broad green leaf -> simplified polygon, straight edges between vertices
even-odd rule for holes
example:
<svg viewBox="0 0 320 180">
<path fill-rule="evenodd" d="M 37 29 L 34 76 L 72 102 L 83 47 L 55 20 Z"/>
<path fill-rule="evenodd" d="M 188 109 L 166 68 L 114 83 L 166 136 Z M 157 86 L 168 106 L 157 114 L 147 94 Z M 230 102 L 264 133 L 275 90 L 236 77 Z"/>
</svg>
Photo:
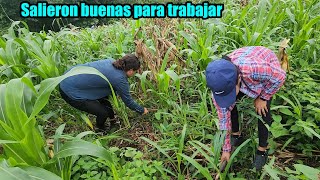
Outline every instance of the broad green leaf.
<svg viewBox="0 0 320 180">
<path fill-rule="evenodd" d="M 274 121 L 280 123 L 282 119 L 283 118 L 279 115 L 272 114 L 272 119 L 273 117 Z"/>
<path fill-rule="evenodd" d="M 166 69 L 166 74 L 170 76 L 171 79 L 175 82 L 180 79 L 179 78 L 179 77 L 173 70 L 169 69 L 167 71 Z"/>
<path fill-rule="evenodd" d="M 81 139 L 86 136 L 92 134 L 97 134 L 95 132 L 91 131 L 84 131 L 86 132 L 82 132 L 76 136 L 76 138 Z"/>
<path fill-rule="evenodd" d="M 21 81 L 27 85 L 35 94 L 37 93 L 35 88 L 32 82 L 29 78 L 25 77 L 22 77 Z"/>
<path fill-rule="evenodd" d="M 289 109 L 285 108 L 281 108 L 280 111 L 281 113 L 291 116 L 293 116 L 293 114 Z"/>
<path fill-rule="evenodd" d="M 306 131 L 307 129 L 306 134 L 308 132 L 313 134 L 314 135 L 318 138 L 320 139 L 320 135 L 313 130 L 312 128 L 307 126 L 302 123 L 299 123 L 298 121 L 297 125 L 303 127 Z"/>
<path fill-rule="evenodd" d="M 22 129 L 24 124 L 27 120 L 27 117 L 25 113 L 21 108 L 22 99 L 23 95 L 23 90 L 24 84 L 20 82 L 22 81 L 19 79 L 13 79 L 7 83 L 7 86 L 5 94 L 6 112 L 11 124 L 14 129 Z M 21 137 L 22 137 L 24 132 L 21 132 Z"/>
<path fill-rule="evenodd" d="M 10 122 L 8 118 L 7 118 L 5 102 L 5 98 L 6 86 L 5 84 L 0 84 L 0 121 L 2 121 L 9 125 L 10 125 Z"/>
<path fill-rule="evenodd" d="M 280 180 L 280 178 L 278 176 L 278 170 L 277 172 L 274 168 L 273 170 L 269 165 L 265 165 L 267 166 L 264 166 L 265 171 L 269 174 L 272 179 L 276 180 Z"/>
<path fill-rule="evenodd" d="M 192 49 L 193 50 L 199 53 L 200 53 L 200 48 L 198 43 L 196 39 L 189 34 L 183 31 L 178 32 L 188 41 Z"/>
<path fill-rule="evenodd" d="M 33 111 L 29 118 L 30 119 L 36 116 L 42 109 L 47 103 L 49 99 L 49 97 L 51 93 L 60 82 L 69 77 L 72 76 L 80 74 L 94 74 L 98 75 L 104 79 L 109 83 L 108 79 L 102 74 L 97 70 L 95 68 L 82 66 L 79 66 L 72 69 L 67 73 L 61 76 L 47 79 L 41 82 L 39 91 L 39 95 L 35 103 Z M 113 89 L 111 87 L 114 102 L 117 107 L 118 107 L 118 103 L 117 98 Z"/>
<path fill-rule="evenodd" d="M 314 180 L 319 178 L 320 174 L 320 170 L 304 165 L 300 164 L 295 164 L 294 166 L 296 169 L 297 170 L 301 172 L 307 177 L 310 179 L 314 179 Z"/>
<path fill-rule="evenodd" d="M 0 166 L 0 175 L 1 179 L 8 180 L 32 180 L 34 179 L 30 177 L 26 172 L 21 169 L 17 167 L 4 167 Z"/>
<path fill-rule="evenodd" d="M 82 140 L 72 140 L 72 141 L 65 143 L 60 150 L 60 151 L 55 154 L 54 158 L 62 158 L 70 156 L 79 155 L 90 155 L 101 158 L 105 160 L 110 163 L 114 162 L 113 161 L 112 157 L 109 151 L 102 147 L 100 147 L 92 143 Z"/>
<path fill-rule="evenodd" d="M 287 135 L 289 135 L 289 131 L 285 128 L 284 128 L 282 124 L 277 122 L 273 122 L 270 130 L 273 136 L 276 138 Z"/>
<path fill-rule="evenodd" d="M 63 180 L 60 177 L 53 173 L 44 169 L 37 167 L 29 166 L 27 167 L 21 167 L 25 172 L 27 174 L 33 179 L 36 180 Z"/>
</svg>

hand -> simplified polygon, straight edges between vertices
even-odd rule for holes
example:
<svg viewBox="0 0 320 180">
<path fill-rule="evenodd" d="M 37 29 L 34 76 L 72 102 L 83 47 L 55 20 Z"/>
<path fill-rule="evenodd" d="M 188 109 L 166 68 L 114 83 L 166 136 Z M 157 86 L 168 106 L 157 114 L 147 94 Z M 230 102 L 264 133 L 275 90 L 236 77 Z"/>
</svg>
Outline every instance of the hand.
<svg viewBox="0 0 320 180">
<path fill-rule="evenodd" d="M 267 105 L 267 101 L 265 101 L 261 99 L 259 97 L 255 99 L 254 102 L 256 112 L 261 116 L 262 116 L 262 113 L 265 117 L 266 115 L 266 114 L 268 111 Z"/>
<path fill-rule="evenodd" d="M 147 114 L 149 112 L 146 107 L 145 109 L 144 107 L 144 111 L 143 115 Z"/>
<path fill-rule="evenodd" d="M 230 159 L 231 153 L 229 152 L 223 152 L 221 156 L 221 162 L 226 161 L 228 162 Z"/>
</svg>

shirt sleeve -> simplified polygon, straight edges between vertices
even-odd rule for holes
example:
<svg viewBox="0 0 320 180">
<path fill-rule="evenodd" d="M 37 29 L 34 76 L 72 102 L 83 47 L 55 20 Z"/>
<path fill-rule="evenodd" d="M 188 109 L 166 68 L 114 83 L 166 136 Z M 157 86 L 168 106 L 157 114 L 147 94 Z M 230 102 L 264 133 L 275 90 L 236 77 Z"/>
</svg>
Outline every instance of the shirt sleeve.
<svg viewBox="0 0 320 180">
<path fill-rule="evenodd" d="M 282 69 L 280 70 L 273 70 L 273 72 L 268 76 L 268 80 L 265 81 L 263 85 L 263 88 L 261 92 L 260 97 L 266 100 L 269 100 L 281 87 L 284 83 L 286 78 L 286 74 Z"/>
<path fill-rule="evenodd" d="M 120 96 L 122 100 L 128 108 L 137 112 L 141 114 L 143 114 L 144 110 L 144 107 L 141 106 L 133 100 L 130 94 L 130 87 L 128 82 L 125 78 L 121 78 L 121 79 L 117 84 L 115 87 L 115 89 Z"/>
<path fill-rule="evenodd" d="M 231 126 L 231 113 L 230 109 L 231 107 L 231 110 L 234 106 L 235 105 L 231 106 L 230 108 L 223 108 L 219 107 L 219 106 L 215 101 L 214 97 L 212 95 L 212 99 L 217 111 L 218 116 L 219 120 L 219 126 L 220 130 L 226 130 L 227 132 L 224 144 L 222 149 L 224 153 L 225 152 L 231 152 L 231 144 L 230 140 Z"/>
</svg>

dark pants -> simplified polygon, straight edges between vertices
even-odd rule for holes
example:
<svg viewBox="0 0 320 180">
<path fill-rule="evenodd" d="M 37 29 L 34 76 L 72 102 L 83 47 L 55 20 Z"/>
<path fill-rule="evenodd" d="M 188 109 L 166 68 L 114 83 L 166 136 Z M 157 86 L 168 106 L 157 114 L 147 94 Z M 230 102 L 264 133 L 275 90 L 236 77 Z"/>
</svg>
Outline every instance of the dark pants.
<svg viewBox="0 0 320 180">
<path fill-rule="evenodd" d="M 268 130 L 266 126 L 265 127 L 264 122 L 268 124 L 270 126 L 272 121 L 270 109 L 270 106 L 272 98 L 267 102 L 268 113 L 267 111 L 266 116 L 262 116 L 263 122 L 260 119 L 258 122 L 258 132 L 259 142 L 259 146 L 263 147 L 267 147 L 268 143 L 267 141 L 268 139 Z M 239 129 L 238 111 L 236 105 L 231 112 L 232 131 L 233 132 L 239 132 L 240 128 Z M 241 98 L 246 95 L 241 92 L 239 92 L 239 93 L 237 96 L 237 101 L 241 99 Z"/>
<path fill-rule="evenodd" d="M 97 116 L 96 119 L 96 121 L 97 127 L 102 128 L 103 128 L 107 118 L 113 119 L 114 117 L 114 112 L 111 104 L 108 100 L 107 97 L 97 100 L 74 100 L 69 97 L 59 88 L 61 96 L 66 102 L 72 106 L 77 109 Z"/>
</svg>

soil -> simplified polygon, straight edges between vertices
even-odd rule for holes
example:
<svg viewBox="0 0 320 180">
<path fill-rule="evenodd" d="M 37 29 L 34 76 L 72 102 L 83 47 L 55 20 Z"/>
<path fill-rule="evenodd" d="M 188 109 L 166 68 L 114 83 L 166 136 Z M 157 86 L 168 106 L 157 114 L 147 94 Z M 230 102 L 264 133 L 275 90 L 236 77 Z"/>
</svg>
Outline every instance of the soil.
<svg viewBox="0 0 320 180">
<path fill-rule="evenodd" d="M 145 141 L 141 139 L 141 137 L 145 137 L 151 140 L 152 141 L 158 141 L 158 138 L 154 131 L 151 123 L 147 121 L 143 121 L 138 123 L 133 124 L 131 128 L 125 131 L 128 131 L 123 134 L 123 138 L 129 139 L 132 140 L 131 142 L 123 140 L 120 140 L 120 141 L 116 139 L 112 141 L 111 140 L 110 146 L 125 147 L 131 147 L 136 148 L 140 151 L 144 152 L 145 151 L 145 147 L 149 147 L 151 145 Z"/>
</svg>

